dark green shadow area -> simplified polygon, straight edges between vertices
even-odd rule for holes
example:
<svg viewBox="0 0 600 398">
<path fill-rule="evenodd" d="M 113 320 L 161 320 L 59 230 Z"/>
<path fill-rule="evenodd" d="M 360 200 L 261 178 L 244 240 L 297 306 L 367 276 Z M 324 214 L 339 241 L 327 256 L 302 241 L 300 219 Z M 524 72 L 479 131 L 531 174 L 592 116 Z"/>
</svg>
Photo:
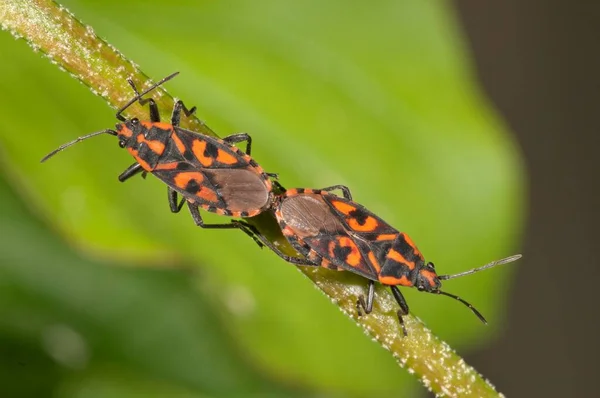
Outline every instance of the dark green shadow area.
<svg viewBox="0 0 600 398">
<path fill-rule="evenodd" d="M 0 179 L 0 317 L 0 397 L 35 397 L 52 396 L 57 391 L 69 392 L 68 396 L 87 396 L 83 387 L 90 380 L 103 380 L 106 393 L 117 394 L 121 384 L 130 393 L 134 393 L 136 384 L 151 396 L 194 396 L 198 393 L 214 396 L 293 396 L 297 393 L 261 376 L 239 354 L 205 299 L 192 284 L 189 272 L 173 270 L 135 269 L 87 260 L 74 253 L 45 226 L 32 216 L 7 185 L 4 179 Z"/>
</svg>

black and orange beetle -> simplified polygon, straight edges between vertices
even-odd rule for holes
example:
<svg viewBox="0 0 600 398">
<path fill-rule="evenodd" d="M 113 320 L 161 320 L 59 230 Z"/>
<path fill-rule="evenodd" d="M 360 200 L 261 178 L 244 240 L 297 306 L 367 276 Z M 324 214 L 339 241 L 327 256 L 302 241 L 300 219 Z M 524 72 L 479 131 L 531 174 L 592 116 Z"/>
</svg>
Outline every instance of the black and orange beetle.
<svg viewBox="0 0 600 398">
<path fill-rule="evenodd" d="M 294 264 L 320 266 L 330 269 L 349 271 L 369 279 L 368 293 L 366 301 L 361 295 L 357 302 L 357 310 L 361 315 L 361 307 L 367 315 L 372 311 L 374 296 L 374 283 L 378 282 L 389 287 L 400 308 L 397 313 L 405 336 L 406 332 L 402 316 L 409 314 L 409 308 L 398 286 L 415 287 L 420 291 L 452 297 L 470 308 L 483 323 L 488 323 L 479 311 L 460 297 L 440 290 L 441 281 L 477 272 L 501 264 L 518 260 L 522 255 L 516 255 L 467 271 L 452 275 L 437 275 L 433 262 L 425 262 L 423 255 L 408 235 L 395 229 L 376 215 L 361 205 L 353 201 L 349 189 L 341 184 L 321 189 L 285 189 L 276 183 L 284 193 L 275 197 L 272 209 L 278 221 L 283 234 L 290 243 L 304 258 L 287 256 L 263 237 L 258 235 L 264 244 L 285 260 Z M 329 192 L 339 189 L 343 192 L 343 198 Z"/>
<path fill-rule="evenodd" d="M 102 134 L 115 135 L 119 140 L 119 147 L 127 149 L 136 161 L 118 176 L 119 180 L 123 182 L 137 174 L 151 173 L 167 184 L 169 204 L 172 212 L 179 212 L 186 201 L 196 224 L 203 228 L 239 228 L 251 235 L 246 224 L 235 220 L 221 224 L 207 224 L 203 222 L 198 208 L 221 215 L 236 217 L 250 217 L 255 216 L 269 207 L 273 198 L 271 177 L 276 175 L 267 173 L 251 158 L 251 137 L 247 134 L 236 134 L 220 139 L 181 128 L 179 124 L 182 110 L 187 117 L 195 113 L 195 107 L 188 110 L 182 101 L 176 101 L 172 113 L 170 124 L 161 122 L 157 105 L 153 99 L 142 99 L 142 97 L 177 75 L 177 72 L 161 80 L 140 94 L 133 82 L 128 80 L 136 95 L 116 112 L 116 118 L 121 122 L 116 125 L 116 130 L 108 129 L 86 135 L 61 146 L 43 158 L 43 162 L 68 147 L 83 140 Z M 150 121 L 141 121 L 137 118 L 127 119 L 121 114 L 137 101 L 142 105 L 149 104 Z M 246 151 L 242 152 L 234 144 L 246 141 Z M 178 202 L 178 194 L 182 195 L 182 200 Z"/>
</svg>

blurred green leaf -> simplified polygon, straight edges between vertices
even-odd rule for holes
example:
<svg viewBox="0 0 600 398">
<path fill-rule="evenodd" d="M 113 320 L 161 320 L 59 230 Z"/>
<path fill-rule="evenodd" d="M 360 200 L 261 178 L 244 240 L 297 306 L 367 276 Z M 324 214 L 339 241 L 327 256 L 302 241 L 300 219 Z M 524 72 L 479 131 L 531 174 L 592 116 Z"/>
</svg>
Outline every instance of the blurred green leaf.
<svg viewBox="0 0 600 398">
<path fill-rule="evenodd" d="M 172 384 L 164 384 L 145 378 L 122 369 L 112 369 L 100 368 L 87 372 L 82 375 L 78 375 L 66 380 L 62 387 L 55 396 L 62 398 L 126 398 L 133 397 L 156 398 L 207 398 L 208 396 L 195 393 Z"/>
<path fill-rule="evenodd" d="M 444 273 L 456 272 L 510 254 L 518 233 L 522 207 L 520 165 L 515 149 L 473 84 L 456 26 L 443 2 L 406 2 L 282 1 L 174 2 L 149 6 L 145 1 L 68 1 L 64 4 L 157 79 L 177 69 L 183 74 L 168 84 L 221 136 L 241 130 L 254 135 L 254 156 L 268 171 L 280 173 L 283 185 L 317 187 L 341 183 L 350 186 L 356 199 L 414 238 L 423 252 Z M 113 112 L 101 101 L 18 42 L 3 34 L 0 46 L 11 53 L 11 61 L 0 64 L 3 118 L 0 122 L 0 142 L 5 155 L 5 170 L 26 199 L 67 238 L 103 257 L 157 264 L 187 257 L 203 267 L 198 286 L 215 297 L 214 305 L 234 339 L 262 369 L 299 384 L 349 394 L 400 392 L 409 385 L 388 354 L 372 343 L 292 268 L 241 235 L 228 231 L 202 231 L 195 227 L 187 214 L 170 215 L 163 186 L 153 178 L 119 184 L 115 178 L 132 160 L 107 136 L 77 146 L 42 166 L 37 161 L 61 142 L 114 124 Z M 454 345 L 474 344 L 500 324 L 501 296 L 507 285 L 507 271 L 496 270 L 449 283 L 448 290 L 467 298 L 487 316 L 492 326 L 484 329 L 464 307 L 450 301 L 410 291 L 406 294 L 413 312 Z"/>
<path fill-rule="evenodd" d="M 18 336 L 21 346 L 9 345 L 10 339 L 0 339 L 0 351 L 5 351 L 0 362 L 5 369 L 11 362 L 16 369 L 5 374 L 28 374 L 41 363 L 45 363 L 42 379 L 51 379 L 52 372 L 59 375 L 69 370 L 88 369 L 91 363 L 117 363 L 140 372 L 155 383 L 169 383 L 213 394 L 235 394 L 277 392 L 277 384 L 267 385 L 264 378 L 249 368 L 229 342 L 229 337 L 206 301 L 196 290 L 185 272 L 117 267 L 87 261 L 72 253 L 43 226 L 30 218 L 23 206 L 9 191 L 4 181 L 0 179 L 0 235 L 4 237 L 0 241 L 0 336 Z M 0 382 L 0 390 L 13 385 Z M 50 358 L 63 370 L 53 364 L 47 364 Z"/>
</svg>

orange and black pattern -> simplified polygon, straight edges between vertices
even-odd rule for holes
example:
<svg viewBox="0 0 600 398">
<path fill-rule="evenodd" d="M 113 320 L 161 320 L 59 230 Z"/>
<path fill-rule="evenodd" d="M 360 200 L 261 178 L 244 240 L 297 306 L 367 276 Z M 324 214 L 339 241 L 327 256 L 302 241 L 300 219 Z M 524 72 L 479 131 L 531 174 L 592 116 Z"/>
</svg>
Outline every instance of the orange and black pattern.
<svg viewBox="0 0 600 398">
<path fill-rule="evenodd" d="M 251 138 L 246 134 L 236 134 L 220 139 L 198 133 L 178 127 L 182 112 L 189 117 L 196 109 L 188 110 L 181 101 L 176 101 L 172 114 L 170 123 L 161 122 L 157 104 L 151 99 L 143 99 L 142 97 L 176 75 L 172 74 L 149 88 L 140 94 L 132 81 L 128 80 L 137 95 L 117 112 L 116 117 L 119 121 L 115 130 L 109 129 L 82 137 L 60 147 L 45 157 L 43 161 L 75 143 L 102 133 L 106 133 L 118 137 L 120 148 L 126 148 L 136 161 L 118 177 L 122 182 L 138 174 L 152 173 L 169 187 L 169 204 L 173 212 L 178 212 L 186 201 L 197 224 L 202 227 L 206 227 L 196 209 L 200 208 L 222 215 L 238 217 L 252 217 L 267 209 L 273 200 L 272 186 L 269 176 L 250 156 Z M 141 121 L 136 118 L 127 119 L 121 114 L 136 101 L 142 105 L 149 104 L 150 121 Z M 246 141 L 246 154 L 233 144 Z M 239 224 L 220 224 L 220 228 L 242 228 Z M 178 202 L 177 194 L 183 196 L 183 202 Z"/>
<path fill-rule="evenodd" d="M 208 211 L 223 215 L 239 217 L 251 217 L 257 215 L 268 207 L 272 198 L 272 190 L 271 181 L 262 168 L 248 155 L 237 148 L 213 137 L 203 136 L 191 131 L 176 127 L 172 131 L 159 161 L 150 172 L 180 194 L 187 200 Z"/>
<path fill-rule="evenodd" d="M 312 261 L 327 268 L 351 271 L 371 280 L 378 281 L 386 285 L 414 286 L 420 272 L 425 266 L 423 256 L 409 236 L 396 230 L 376 215 L 356 202 L 320 190 L 306 189 L 291 189 L 279 198 L 275 214 L 286 238 L 300 253 Z M 432 289 L 436 284 L 435 279 L 430 279 Z"/>
<path fill-rule="evenodd" d="M 426 263 L 422 254 L 408 235 L 395 229 L 372 212 L 352 200 L 350 191 L 346 186 L 338 185 L 320 189 L 285 189 L 256 163 L 251 156 L 251 136 L 242 133 L 219 139 L 178 127 L 182 111 L 188 117 L 196 108 L 188 110 L 180 100 L 175 102 L 170 123 L 161 122 L 157 105 L 153 100 L 141 98 L 177 74 L 172 74 L 139 94 L 133 82 L 129 81 L 136 95 L 115 114 L 120 123 L 115 128 L 92 133 L 61 146 L 46 156 L 44 161 L 73 144 L 97 135 L 106 133 L 118 137 L 120 148 L 126 148 L 136 161 L 118 177 L 122 182 L 138 174 L 152 174 L 167 185 L 171 212 L 179 212 L 186 203 L 196 225 L 203 228 L 237 228 L 249 235 L 261 246 L 267 246 L 283 259 L 297 265 L 321 266 L 328 269 L 355 273 L 369 280 L 369 291 L 366 302 L 361 295 L 357 303 L 358 312 L 370 313 L 373 307 L 375 281 L 389 286 L 399 306 L 398 318 L 406 336 L 403 318 L 410 310 L 398 286 L 415 287 L 422 291 L 449 296 L 464 303 L 485 323 L 483 316 L 470 304 L 458 297 L 440 290 L 440 281 L 476 272 L 494 266 L 492 263 L 463 273 L 438 276 L 432 263 Z M 250 224 L 240 219 L 218 224 L 205 224 L 198 209 L 222 215 L 236 217 L 253 217 L 264 211 L 273 212 L 285 237 L 303 257 L 287 256 Z M 121 114 L 135 102 L 149 105 L 150 120 L 127 119 Z M 241 150 L 234 144 L 246 142 L 246 152 Z M 496 263 L 513 261 L 521 256 L 514 256 Z M 343 197 L 329 192 L 341 190 Z M 276 187 L 277 195 L 272 191 Z"/>
</svg>

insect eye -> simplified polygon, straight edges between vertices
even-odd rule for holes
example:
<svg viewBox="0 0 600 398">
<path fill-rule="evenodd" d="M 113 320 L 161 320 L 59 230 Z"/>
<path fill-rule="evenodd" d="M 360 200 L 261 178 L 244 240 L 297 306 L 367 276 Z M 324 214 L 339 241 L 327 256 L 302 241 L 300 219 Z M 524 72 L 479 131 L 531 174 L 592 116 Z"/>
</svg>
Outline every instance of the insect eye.
<svg viewBox="0 0 600 398">
<path fill-rule="evenodd" d="M 126 144 L 127 143 L 123 140 L 120 140 L 119 143 L 119 147 L 121 148 L 125 148 Z"/>
<path fill-rule="evenodd" d="M 139 119 L 137 118 L 133 118 L 132 117 L 131 122 L 134 125 L 138 125 L 139 123 Z"/>
</svg>

